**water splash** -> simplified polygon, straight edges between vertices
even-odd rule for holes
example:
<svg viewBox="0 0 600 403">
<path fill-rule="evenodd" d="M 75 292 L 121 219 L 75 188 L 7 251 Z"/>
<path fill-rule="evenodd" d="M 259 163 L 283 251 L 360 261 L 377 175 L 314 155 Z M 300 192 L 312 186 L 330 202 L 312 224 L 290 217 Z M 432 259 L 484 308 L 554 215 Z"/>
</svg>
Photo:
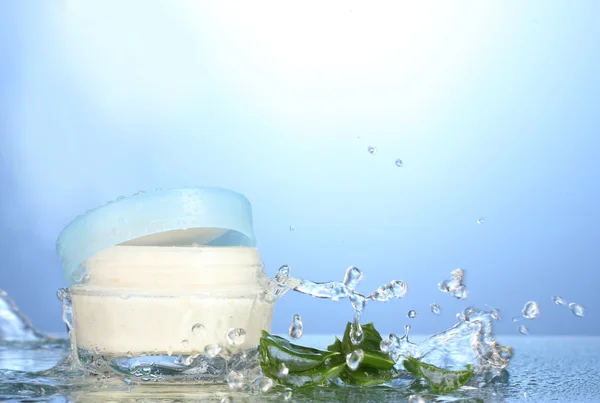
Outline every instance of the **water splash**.
<svg viewBox="0 0 600 403">
<path fill-rule="evenodd" d="M 29 320 L 18 308 L 14 302 L 5 291 L 0 290 L 0 341 L 4 342 L 23 341 L 39 341 L 49 338 L 34 328 L 34 327 Z"/>
<path fill-rule="evenodd" d="M 453 297 L 457 299 L 462 300 L 467 298 L 467 287 L 463 283 L 464 273 L 464 269 L 458 268 L 451 272 L 450 277 L 443 281 L 438 283 L 438 288 L 443 292 L 450 293 Z"/>
</svg>

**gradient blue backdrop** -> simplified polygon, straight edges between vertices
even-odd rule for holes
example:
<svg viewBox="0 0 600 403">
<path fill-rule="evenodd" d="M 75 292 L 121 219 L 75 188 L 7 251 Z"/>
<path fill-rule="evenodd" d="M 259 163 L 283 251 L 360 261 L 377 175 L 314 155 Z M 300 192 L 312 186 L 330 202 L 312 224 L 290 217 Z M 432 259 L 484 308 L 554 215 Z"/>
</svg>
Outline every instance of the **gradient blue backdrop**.
<svg viewBox="0 0 600 403">
<path fill-rule="evenodd" d="M 529 299 L 541 303 L 541 318 L 527 323 L 532 333 L 600 334 L 598 279 L 600 227 L 600 1 L 410 2 L 289 2 L 99 1 L 0 1 L 0 283 L 37 325 L 45 331 L 63 331 L 55 290 L 66 285 L 54 249 L 56 236 L 73 217 L 111 199 L 143 189 L 189 185 L 215 185 L 239 190 L 251 200 L 260 249 L 270 276 L 280 264 L 289 263 L 295 275 L 319 281 L 342 279 L 347 266 L 356 265 L 366 273 L 361 289 L 367 293 L 392 279 L 404 279 L 410 286 L 405 300 L 368 306 L 365 317 L 387 331 L 398 331 L 409 321 L 417 333 L 431 333 L 452 324 L 455 313 L 467 304 L 500 307 L 505 317 L 498 327 L 500 332 L 516 332 L 511 319 Z M 277 305 L 273 330 L 285 332 L 295 311 L 303 315 L 306 333 L 337 333 L 351 317 L 350 305 L 287 295 Z M 435 286 L 457 266 L 466 269 L 469 300 L 458 303 Z M 583 320 L 551 302 L 554 294 L 587 307 Z M 436 318 L 427 308 L 432 301 L 442 305 L 443 315 Z M 406 319 L 409 308 L 419 311 L 418 319 Z M 374 156 L 366 152 L 369 145 L 378 148 Z M 393 164 L 397 157 L 405 162 L 400 169 Z"/>
</svg>

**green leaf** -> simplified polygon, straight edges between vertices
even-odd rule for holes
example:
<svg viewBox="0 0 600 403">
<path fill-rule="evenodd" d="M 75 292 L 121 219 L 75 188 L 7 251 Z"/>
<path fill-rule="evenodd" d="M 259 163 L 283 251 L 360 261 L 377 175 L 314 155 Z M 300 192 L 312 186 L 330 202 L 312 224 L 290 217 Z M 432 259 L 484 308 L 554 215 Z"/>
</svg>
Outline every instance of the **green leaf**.
<svg viewBox="0 0 600 403">
<path fill-rule="evenodd" d="M 317 366 L 305 371 L 289 372 L 288 375 L 280 376 L 279 371 L 279 366 L 270 365 L 263 361 L 259 361 L 264 374 L 284 385 L 298 388 L 306 386 L 321 386 L 327 384 L 331 380 L 337 378 L 346 367 L 345 360 L 340 353 L 335 353 L 335 355 L 325 362 Z"/>
<path fill-rule="evenodd" d="M 351 371 L 348 369 L 344 371 L 340 374 L 340 378 L 345 384 L 357 386 L 372 386 L 390 382 L 396 378 L 399 374 L 395 369 L 389 370 L 382 370 L 374 368 L 368 368 L 360 367 L 355 371 Z"/>
<path fill-rule="evenodd" d="M 269 364 L 274 363 L 278 369 L 282 362 L 292 372 L 305 371 L 317 367 L 325 362 L 325 360 L 339 353 L 320 350 L 316 349 L 292 344 L 287 340 L 281 337 L 272 335 L 264 331 L 260 341 L 260 348 L 263 361 Z"/>
<path fill-rule="evenodd" d="M 444 370 L 433 365 L 421 362 L 412 357 L 405 356 L 404 366 L 407 371 L 417 378 L 424 378 L 434 391 L 438 393 L 443 392 L 448 392 L 460 387 L 467 383 L 473 374 L 473 370 L 470 369 L 455 371 Z"/>
<path fill-rule="evenodd" d="M 364 353 L 364 357 L 359 367 L 370 367 L 383 370 L 389 370 L 393 368 L 395 364 L 391 358 L 380 350 L 380 344 L 383 339 L 372 323 L 362 325 L 363 336 L 363 340 L 357 345 L 352 344 L 350 337 L 350 332 L 352 324 L 348 323 L 346 327 L 341 345 L 341 352 L 346 355 L 357 349 L 362 349 Z M 330 351 L 338 351 L 336 350 L 331 350 L 332 347 L 337 349 L 339 340 L 336 337 L 336 342 L 331 346 L 329 346 Z"/>
<path fill-rule="evenodd" d="M 333 352 L 342 352 L 342 342 L 338 339 L 337 335 L 333 344 L 327 347 L 327 350 Z"/>
</svg>

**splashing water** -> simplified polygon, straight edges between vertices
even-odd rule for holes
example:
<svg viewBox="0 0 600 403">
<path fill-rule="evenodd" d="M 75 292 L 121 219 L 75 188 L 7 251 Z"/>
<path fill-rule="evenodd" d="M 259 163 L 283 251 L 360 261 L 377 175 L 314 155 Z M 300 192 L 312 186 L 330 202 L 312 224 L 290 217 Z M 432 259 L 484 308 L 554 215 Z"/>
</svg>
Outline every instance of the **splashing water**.
<svg viewBox="0 0 600 403">
<path fill-rule="evenodd" d="M 443 292 L 450 293 L 453 297 L 457 299 L 462 300 L 467 298 L 467 287 L 463 283 L 464 273 L 464 269 L 458 268 L 451 272 L 450 277 L 442 282 L 438 283 L 438 288 Z"/>
<path fill-rule="evenodd" d="M 540 312 L 539 305 L 534 301 L 530 301 L 525 304 L 525 305 L 522 310 L 522 316 L 525 318 L 530 320 L 535 319 L 539 316 Z"/>
<path fill-rule="evenodd" d="M 27 318 L 23 315 L 7 293 L 0 289 L 0 312 L 2 315 L 0 322 L 0 342 L 19 341 L 37 341 L 45 339 L 47 337 L 36 330 Z"/>
<path fill-rule="evenodd" d="M 298 339 L 302 336 L 303 332 L 303 323 L 300 315 L 295 313 L 292 319 L 292 323 L 288 330 L 288 333 L 290 337 L 294 339 Z"/>
</svg>

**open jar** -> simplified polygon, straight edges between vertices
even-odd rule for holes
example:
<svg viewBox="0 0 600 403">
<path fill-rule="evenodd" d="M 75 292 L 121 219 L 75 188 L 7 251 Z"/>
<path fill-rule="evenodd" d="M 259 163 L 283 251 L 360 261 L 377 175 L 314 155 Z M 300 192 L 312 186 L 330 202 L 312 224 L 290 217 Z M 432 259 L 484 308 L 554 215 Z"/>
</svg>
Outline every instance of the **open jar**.
<svg viewBox="0 0 600 403">
<path fill-rule="evenodd" d="M 192 188 L 179 190 L 158 190 L 121 199 L 89 212 L 70 223 L 59 237 L 57 245 L 71 293 L 75 344 L 85 368 L 97 371 L 99 360 L 122 373 L 120 366 L 132 367 L 127 362 L 143 357 L 153 363 L 161 363 L 172 370 L 188 366 L 198 358 L 234 355 L 257 346 L 263 329 L 270 331 L 274 301 L 265 297 L 268 290 L 268 280 L 254 238 L 250 203 L 241 195 L 219 188 Z M 189 357 L 184 366 L 183 357 Z"/>
</svg>

